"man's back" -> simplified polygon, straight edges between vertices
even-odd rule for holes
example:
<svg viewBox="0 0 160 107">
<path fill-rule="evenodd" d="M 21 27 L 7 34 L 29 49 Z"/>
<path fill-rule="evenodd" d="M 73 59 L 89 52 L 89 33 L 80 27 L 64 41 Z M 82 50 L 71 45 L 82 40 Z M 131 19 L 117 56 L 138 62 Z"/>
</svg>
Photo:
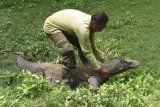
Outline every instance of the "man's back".
<svg viewBox="0 0 160 107">
<path fill-rule="evenodd" d="M 59 30 L 65 31 L 66 32 L 72 35 L 75 35 L 76 30 L 80 30 L 85 28 L 89 28 L 89 26 L 91 19 L 91 15 L 87 14 L 77 10 L 71 9 L 65 9 L 67 10 L 62 10 L 55 13 L 47 18 L 45 22 L 44 28 L 45 32 L 49 33 L 50 34 L 57 33 L 55 32 L 60 32 Z"/>
</svg>

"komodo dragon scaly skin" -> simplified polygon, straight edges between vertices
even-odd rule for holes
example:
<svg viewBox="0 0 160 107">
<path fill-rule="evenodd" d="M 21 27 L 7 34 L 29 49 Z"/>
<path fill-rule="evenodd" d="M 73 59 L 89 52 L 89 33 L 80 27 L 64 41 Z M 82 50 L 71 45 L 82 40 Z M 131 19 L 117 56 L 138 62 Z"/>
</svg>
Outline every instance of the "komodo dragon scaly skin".
<svg viewBox="0 0 160 107">
<path fill-rule="evenodd" d="M 45 76 L 48 78 L 50 78 L 51 82 L 55 84 L 57 81 L 61 81 L 63 73 L 62 74 L 63 69 L 63 65 L 59 64 L 47 63 L 36 63 L 30 62 L 26 60 L 24 55 L 23 52 L 17 52 L 15 53 L 19 55 L 17 59 L 17 64 L 22 68 L 32 72 L 40 75 Z M 87 82 L 90 84 L 91 88 L 92 91 L 96 91 L 98 89 L 99 85 L 103 83 L 106 79 L 101 78 L 101 77 L 98 72 L 95 72 L 91 67 L 87 66 L 80 66 L 82 67 L 77 67 L 77 68 L 73 70 L 72 74 L 72 78 L 73 82 L 72 81 L 72 86 L 76 86 L 80 83 L 83 82 Z M 134 60 L 130 60 L 118 58 L 119 59 L 117 59 L 110 61 L 101 64 L 101 67 L 107 70 L 109 75 L 109 77 L 113 76 L 120 73 L 124 72 L 124 71 L 129 69 L 138 67 L 140 64 L 138 61 Z"/>
<path fill-rule="evenodd" d="M 17 55 L 18 53 L 17 63 L 20 67 L 27 70 L 33 72 L 31 73 L 36 73 L 36 74 L 44 76 L 48 78 L 49 78 L 50 82 L 54 84 L 58 81 L 61 80 L 62 73 L 63 67 L 61 64 L 45 63 L 36 63 L 28 61 L 25 59 L 25 56 L 23 52 L 16 52 Z"/>
</svg>

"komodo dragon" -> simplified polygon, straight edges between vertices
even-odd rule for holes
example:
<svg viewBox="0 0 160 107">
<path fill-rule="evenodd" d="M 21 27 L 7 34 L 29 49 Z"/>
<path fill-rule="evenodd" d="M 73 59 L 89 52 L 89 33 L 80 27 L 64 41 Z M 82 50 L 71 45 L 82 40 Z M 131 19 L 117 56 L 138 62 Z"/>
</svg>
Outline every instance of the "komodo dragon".
<svg viewBox="0 0 160 107">
<path fill-rule="evenodd" d="M 62 64 L 46 63 L 36 63 L 28 61 L 25 58 L 25 56 L 23 52 L 16 52 L 17 55 L 18 53 L 17 63 L 20 67 L 27 70 L 40 75 L 45 76 L 45 77 L 50 78 L 50 82 L 54 84 L 58 83 L 62 80 L 63 70 L 64 69 Z M 99 74 L 92 69 L 91 67 L 87 66 L 80 66 L 82 67 L 77 67 L 77 68 L 73 70 L 72 75 L 72 85 L 70 85 L 71 87 L 74 86 L 74 87 L 78 85 L 79 83 L 84 82 L 88 82 L 90 86 L 92 91 L 96 91 L 98 88 L 100 84 L 104 83 L 107 79 L 108 78 L 101 78 Z M 105 63 L 101 63 L 101 67 L 102 67 L 108 71 L 109 73 L 108 72 L 109 77 L 110 77 L 123 72 L 129 69 L 138 67 L 140 64 L 141 63 L 135 60 L 130 60 L 118 58 L 119 59 L 116 59 L 109 61 Z"/>
</svg>

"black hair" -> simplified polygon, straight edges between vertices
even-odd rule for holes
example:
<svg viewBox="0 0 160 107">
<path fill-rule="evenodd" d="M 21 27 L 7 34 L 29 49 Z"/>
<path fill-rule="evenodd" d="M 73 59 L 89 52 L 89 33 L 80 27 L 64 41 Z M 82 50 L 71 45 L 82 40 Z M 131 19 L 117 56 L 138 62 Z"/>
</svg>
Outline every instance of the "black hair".
<svg viewBox="0 0 160 107">
<path fill-rule="evenodd" d="M 109 19 L 106 13 L 102 12 L 98 12 L 94 14 L 93 14 L 91 18 L 91 21 L 97 21 L 95 22 L 99 24 L 106 23 L 107 23 Z"/>
</svg>

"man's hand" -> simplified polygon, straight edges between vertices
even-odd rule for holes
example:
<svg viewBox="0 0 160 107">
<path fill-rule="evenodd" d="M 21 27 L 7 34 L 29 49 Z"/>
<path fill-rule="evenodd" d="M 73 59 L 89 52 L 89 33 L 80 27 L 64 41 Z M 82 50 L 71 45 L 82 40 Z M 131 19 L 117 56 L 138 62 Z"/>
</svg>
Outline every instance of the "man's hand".
<svg viewBox="0 0 160 107">
<path fill-rule="evenodd" d="M 108 71 L 102 68 L 100 68 L 99 72 L 100 76 L 104 79 L 109 77 L 108 72 Z"/>
</svg>

